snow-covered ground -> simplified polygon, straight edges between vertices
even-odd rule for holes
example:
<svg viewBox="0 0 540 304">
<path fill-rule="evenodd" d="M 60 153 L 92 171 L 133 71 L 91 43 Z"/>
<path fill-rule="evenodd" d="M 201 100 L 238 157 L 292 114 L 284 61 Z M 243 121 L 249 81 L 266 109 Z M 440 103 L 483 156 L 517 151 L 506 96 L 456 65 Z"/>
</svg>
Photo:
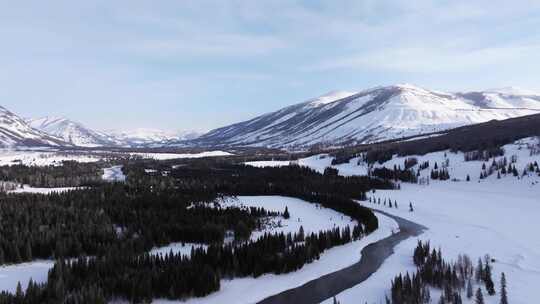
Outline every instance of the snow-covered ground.
<svg viewBox="0 0 540 304">
<path fill-rule="evenodd" d="M 138 152 L 130 153 L 130 155 L 135 155 L 144 158 L 160 160 L 178 159 L 185 158 L 197 158 L 210 157 L 229 156 L 234 155 L 230 153 L 223 151 L 205 151 L 207 152 L 195 153 L 140 153 Z"/>
<path fill-rule="evenodd" d="M 361 249 L 370 244 L 388 236 L 399 230 L 397 223 L 388 217 L 377 213 L 380 226 L 378 230 L 363 239 L 341 246 L 335 247 L 322 254 L 320 260 L 306 265 L 300 270 L 296 272 L 282 275 L 269 274 L 256 278 L 242 278 L 230 280 L 222 280 L 220 291 L 203 298 L 193 298 L 184 302 L 189 304 L 196 303 L 253 303 L 275 294 L 301 285 L 319 277 L 351 265 L 359 261 Z M 330 209 L 320 207 L 295 198 L 276 196 L 241 196 L 234 200 L 227 200 L 224 205 L 248 206 L 263 207 L 268 210 L 283 212 L 287 206 L 292 217 L 288 220 L 280 218 L 282 227 L 269 229 L 274 233 L 282 232 L 297 232 L 300 226 L 304 227 L 305 232 L 316 231 L 332 228 L 336 226 L 342 227 L 353 224 L 350 218 Z M 177 303 L 179 301 L 155 300 L 154 303 Z M 253 238 L 265 232 L 259 231 L 252 234 Z"/>
<path fill-rule="evenodd" d="M 395 166 L 401 166 L 403 169 L 405 160 L 412 157 L 417 158 L 419 164 L 429 160 L 431 167 L 421 171 L 421 177 L 429 177 L 430 172 L 436 161 L 439 168 L 447 167 L 450 177 L 465 180 L 468 173 L 472 180 L 477 180 L 480 174 L 482 166 L 484 163 L 489 167 L 494 159 L 487 161 L 464 161 L 464 153 L 460 152 L 454 153 L 448 150 L 425 154 L 423 155 L 410 155 L 402 157 L 396 157 L 382 164 L 376 163 L 371 166 L 376 167 L 385 167 L 391 169 Z M 367 175 L 369 169 L 369 165 L 363 161 L 359 161 L 359 157 L 353 158 L 347 163 L 336 165 L 330 164 L 334 158 L 327 154 L 317 154 L 309 157 L 291 161 L 259 161 L 247 162 L 244 164 L 256 167 L 276 167 L 292 165 L 298 165 L 308 167 L 320 173 L 324 172 L 325 168 L 330 167 L 337 169 L 342 176 Z M 498 161 L 505 157 L 509 162 L 514 155 L 517 160 L 515 164 L 521 176 L 521 174 L 526 165 L 535 161 L 540 162 L 540 155 L 535 156 L 531 155 L 529 147 L 534 145 L 538 145 L 540 139 L 536 138 L 525 138 L 514 143 L 503 146 L 505 152 L 504 156 L 494 158 Z M 417 169 L 418 165 L 412 168 Z M 494 178 L 496 175 L 489 178 Z"/>
<path fill-rule="evenodd" d="M 122 166 L 120 164 L 119 166 L 115 166 L 108 168 L 104 168 L 103 170 L 104 172 L 102 176 L 102 179 L 106 181 L 115 182 L 121 182 L 125 181 L 126 177 L 123 172 L 122 170 Z"/>
<path fill-rule="evenodd" d="M 251 238 L 255 240 L 266 232 L 275 233 L 297 233 L 302 225 L 306 234 L 323 230 L 331 229 L 335 227 L 343 228 L 347 226 L 353 227 L 356 223 L 349 217 L 330 209 L 321 207 L 320 205 L 312 204 L 299 199 L 289 197 L 277 196 L 238 196 L 240 197 L 226 199 L 220 204 L 224 207 L 230 206 L 259 207 L 263 207 L 269 211 L 274 211 L 283 212 L 287 206 L 291 217 L 287 219 L 280 217 L 272 219 L 268 228 L 262 231 L 257 231 L 253 232 Z"/>
<path fill-rule="evenodd" d="M 23 188 L 19 188 L 15 190 L 11 190 L 7 192 L 10 193 L 37 193 L 42 194 L 59 193 L 73 190 L 82 189 L 82 187 L 69 187 L 47 188 L 40 188 L 32 187 L 28 185 L 24 185 Z"/>
<path fill-rule="evenodd" d="M 93 162 L 99 161 L 100 159 L 97 155 L 69 154 L 54 152 L 11 150 L 0 150 L 0 166 L 7 165 L 17 165 L 19 164 L 31 166 L 36 166 L 61 165 L 63 161 Z"/>
<path fill-rule="evenodd" d="M 540 154 L 536 155 L 531 155 L 530 147 L 534 146 L 538 147 L 540 138 L 524 138 L 514 143 L 503 146 L 505 152 L 504 156 L 492 158 L 488 161 L 464 161 L 465 155 L 461 152 L 453 153 L 448 150 L 439 152 L 429 153 L 425 155 L 415 155 L 400 157 L 396 157 L 382 164 L 377 163 L 373 166 L 378 167 L 394 168 L 394 165 L 404 167 L 404 163 L 407 158 L 416 157 L 419 164 L 426 161 L 430 161 L 430 168 L 421 171 L 421 177 L 428 177 L 436 161 L 439 168 L 446 167 L 452 179 L 465 180 L 468 174 L 472 181 L 478 181 L 483 164 L 488 168 L 492 164 L 493 160 L 499 161 L 506 157 L 509 164 L 513 156 L 516 160 L 514 164 L 520 176 L 523 172 L 523 170 L 529 163 L 540 162 Z M 496 173 L 485 180 L 496 179 Z M 506 178 L 510 178 L 511 174 L 510 172 Z M 412 168 L 417 169 L 418 165 Z M 512 180 L 516 179 L 512 177 Z"/>
<path fill-rule="evenodd" d="M 462 153 L 454 154 L 447 151 L 418 156 L 420 162 L 429 160 L 432 167 L 435 160 L 440 165 L 449 158 L 448 170 L 451 177 L 462 181 L 430 181 L 430 185 L 402 184 L 400 190 L 379 190 L 369 195 L 374 199 L 398 201 L 399 209 L 386 208 L 382 205 L 366 203 L 370 207 L 379 208 L 428 227 L 428 230 L 418 238 L 432 243 L 432 247 L 441 247 L 445 259 L 456 260 L 459 254 L 467 254 L 475 261 L 486 254 L 496 259 L 493 272 L 496 285 L 498 290 L 501 271 L 506 273 L 510 303 L 522 304 L 535 303 L 538 285 L 540 287 L 540 239 L 537 234 L 540 229 L 540 178 L 537 174 L 521 177 L 524 166 L 535 161 L 540 162 L 540 155 L 532 155 L 527 146 L 538 142 L 530 138 L 504 147 L 508 160 L 513 155 L 517 156 L 516 166 L 520 175 L 519 179 L 509 174 L 498 179 L 495 174 L 483 180 L 479 180 L 482 161 L 464 162 Z M 342 304 L 355 303 L 383 303 L 385 294 L 389 292 L 390 280 L 399 273 L 413 272 L 415 268 L 411 258 L 418 239 L 410 239 L 396 246 L 395 254 L 388 258 L 380 269 L 366 281 L 359 285 L 338 295 L 338 299 Z M 396 158 L 384 164 L 388 167 L 399 164 L 403 165 L 404 158 Z M 486 303 L 498 303 L 499 297 L 495 296 L 486 296 Z M 413 204 L 415 212 L 408 212 L 409 201 Z M 423 177 L 429 174 L 430 168 L 422 172 Z M 471 176 L 471 182 L 464 181 L 467 174 Z M 333 303 L 330 298 L 325 303 Z M 438 301 L 436 296 L 432 303 Z"/>
<path fill-rule="evenodd" d="M 334 157 L 330 156 L 327 154 L 317 154 L 309 157 L 291 161 L 257 161 L 247 162 L 244 164 L 251 166 L 263 168 L 264 167 L 278 167 L 292 165 L 296 165 L 308 167 L 322 174 L 327 167 L 338 169 L 340 175 L 346 176 L 361 175 L 366 175 L 368 171 L 368 167 L 367 164 L 358 162 L 358 158 L 351 159 L 348 163 L 336 165 L 331 164 Z"/>
<path fill-rule="evenodd" d="M 145 158 L 160 160 L 187 158 L 196 158 L 209 157 L 230 156 L 234 154 L 223 151 L 209 151 L 198 153 L 189 154 L 185 153 L 141 153 L 137 152 L 129 153 L 110 152 L 105 150 L 85 153 L 78 153 L 54 151 L 53 149 L 48 149 L 51 151 L 38 151 L 31 149 L 20 150 L 6 149 L 0 149 L 0 166 L 7 165 L 17 165 L 19 164 L 31 166 L 45 166 L 52 165 L 57 166 L 62 165 L 62 161 L 75 161 L 83 163 L 92 162 L 96 162 L 104 159 L 106 155 L 116 155 L 120 156 L 135 155 Z"/>
</svg>

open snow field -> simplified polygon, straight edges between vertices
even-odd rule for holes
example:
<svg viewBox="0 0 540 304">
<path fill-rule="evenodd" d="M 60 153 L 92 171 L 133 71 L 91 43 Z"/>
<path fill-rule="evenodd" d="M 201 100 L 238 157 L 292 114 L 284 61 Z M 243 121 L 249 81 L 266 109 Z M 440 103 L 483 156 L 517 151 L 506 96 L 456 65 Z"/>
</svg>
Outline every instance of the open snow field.
<svg viewBox="0 0 540 304">
<path fill-rule="evenodd" d="M 321 154 L 291 161 L 258 161 L 246 162 L 245 164 L 250 166 L 262 168 L 265 167 L 278 167 L 291 165 L 293 164 L 310 168 L 322 174 L 327 167 L 338 169 L 340 175 L 346 176 L 359 175 L 366 175 L 368 171 L 368 166 L 364 163 L 358 163 L 358 158 L 351 159 L 348 163 L 336 165 L 331 164 L 333 157 L 326 154 Z"/>
<path fill-rule="evenodd" d="M 61 165 L 63 161 L 93 162 L 101 160 L 98 156 L 89 154 L 88 155 L 78 154 L 69 154 L 54 152 L 29 151 L 11 150 L 0 150 L 0 166 L 7 165 L 15 165 L 19 164 L 31 166 L 36 166 Z"/>
<path fill-rule="evenodd" d="M 96 153 L 65 153 L 51 150 L 51 151 L 20 150 L 6 149 L 0 149 L 0 166 L 7 165 L 15 165 L 19 164 L 31 166 L 36 166 L 61 165 L 63 161 L 92 162 L 96 162 L 104 159 L 103 153 L 107 154 L 130 155 L 135 155 L 150 159 L 163 160 L 185 158 L 195 158 L 210 157 L 229 156 L 233 154 L 223 151 L 209 151 L 189 154 L 185 153 L 123 153 L 104 151 L 96 151 Z"/>
<path fill-rule="evenodd" d="M 302 225 L 305 233 L 317 232 L 338 227 L 343 228 L 348 226 L 352 229 L 356 223 L 349 217 L 328 208 L 324 208 L 317 204 L 312 204 L 299 199 L 289 197 L 277 196 L 239 196 L 225 200 L 220 204 L 224 207 L 230 206 L 247 207 L 263 207 L 269 211 L 276 211 L 283 212 L 287 206 L 290 214 L 290 219 L 285 219 L 281 217 L 271 219 L 271 222 L 265 230 L 253 232 L 251 238 L 254 240 L 268 232 L 273 233 L 297 233 Z"/>
<path fill-rule="evenodd" d="M 125 181 L 126 177 L 123 173 L 122 168 L 122 166 L 115 166 L 108 168 L 104 168 L 103 171 L 102 179 L 106 181 L 113 182 L 121 182 Z"/>
<path fill-rule="evenodd" d="M 363 239 L 341 246 L 335 247 L 322 254 L 320 260 L 306 265 L 299 271 L 283 275 L 267 274 L 257 278 L 242 278 L 230 280 L 222 280 L 220 291 L 203 298 L 193 298 L 184 302 L 189 304 L 198 303 L 255 303 L 267 297 L 304 284 L 316 278 L 351 265 L 359 261 L 361 249 L 370 244 L 388 236 L 399 229 L 397 224 L 393 219 L 377 213 L 379 221 L 379 229 Z M 257 196 L 245 197 L 241 196 L 236 200 L 228 200 L 227 204 L 262 207 L 275 211 L 283 211 L 287 205 L 291 216 L 290 220 L 280 219 L 283 227 L 279 228 L 273 228 L 271 232 L 297 232 L 301 224 L 304 228 L 306 233 L 310 231 L 318 231 L 336 226 L 342 227 L 352 224 L 349 218 L 330 209 L 320 208 L 313 204 L 308 203 L 298 199 L 276 196 Z M 155 300 L 154 303 L 181 303 L 177 301 Z M 265 232 L 260 231 L 253 233 L 252 238 Z"/>
<path fill-rule="evenodd" d="M 137 153 L 130 153 L 130 155 L 134 155 L 139 156 L 143 158 L 159 160 L 179 159 L 184 158 L 197 158 L 210 157 L 229 156 L 234 155 L 230 153 L 223 151 L 205 151 L 207 152 L 195 153 L 141 153 L 135 152 Z"/>
<path fill-rule="evenodd" d="M 59 193 L 74 190 L 82 189 L 82 187 L 69 187 L 47 188 L 40 188 L 32 187 L 28 185 L 24 185 L 23 188 L 19 188 L 15 190 L 11 190 L 7 192 L 10 193 L 31 193 L 44 194 Z"/>
</svg>

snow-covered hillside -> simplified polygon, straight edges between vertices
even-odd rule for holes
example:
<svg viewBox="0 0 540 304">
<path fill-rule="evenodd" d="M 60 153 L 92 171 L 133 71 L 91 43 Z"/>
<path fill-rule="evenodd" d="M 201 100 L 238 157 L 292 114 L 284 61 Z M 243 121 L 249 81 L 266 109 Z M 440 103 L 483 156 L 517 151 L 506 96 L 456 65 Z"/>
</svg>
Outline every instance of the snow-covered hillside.
<svg viewBox="0 0 540 304">
<path fill-rule="evenodd" d="M 117 143 L 106 134 L 101 132 L 98 132 L 86 127 L 82 124 L 62 117 L 41 117 L 43 118 L 29 119 L 27 120 L 28 124 L 32 127 L 48 134 L 62 139 L 76 146 L 86 147 L 109 146 L 115 145 Z"/>
<path fill-rule="evenodd" d="M 359 203 L 411 220 L 428 228 L 418 239 L 431 242 L 434 248 L 441 248 L 446 259 L 455 261 L 459 254 L 467 254 L 475 260 L 487 254 L 494 258 L 493 269 L 494 280 L 497 286 L 502 272 L 507 276 L 510 303 L 527 304 L 534 300 L 540 276 L 540 243 L 536 234 L 540 227 L 539 216 L 540 178 L 536 164 L 540 162 L 540 137 L 522 139 L 502 147 L 504 154 L 484 160 L 465 161 L 466 154 L 447 150 L 430 153 L 423 155 L 395 156 L 389 161 L 371 166 L 356 158 L 345 164 L 334 166 L 343 175 L 366 175 L 370 167 L 403 168 L 406 159 L 417 158 L 418 164 L 412 167 L 418 173 L 422 184 L 400 183 L 400 190 L 378 190 L 369 194 L 372 202 L 380 200 L 382 204 L 366 202 Z M 390 282 L 398 273 L 412 272 L 416 269 L 411 258 L 418 238 L 404 241 L 395 248 L 395 253 L 385 261 L 382 267 L 365 282 L 341 293 L 337 297 L 341 304 L 358 303 L 384 303 L 389 292 Z M 325 155 L 316 155 L 293 162 L 320 171 L 331 164 L 332 157 Z M 439 170 L 447 170 L 451 178 L 444 181 L 429 179 L 436 164 Z M 267 161 L 249 164 L 256 166 L 280 166 L 290 164 L 286 162 Z M 486 304 L 499 304 L 499 296 L 486 296 Z M 511 165 L 517 173 L 495 168 L 497 164 L 506 163 L 506 168 Z M 432 290 L 432 303 L 437 303 L 439 290 Z M 388 208 L 388 201 L 397 202 L 400 208 Z M 427 162 L 430 166 L 421 170 L 420 166 Z M 409 211 L 409 202 L 414 206 L 414 212 Z M 333 303 L 331 298 L 323 304 Z M 464 303 L 474 303 L 464 298 Z"/>
<path fill-rule="evenodd" d="M 59 139 L 49 135 L 44 132 L 35 129 L 28 125 L 26 121 L 17 115 L 2 107 L 0 107 L 0 147 L 27 146 L 52 146 L 67 145 L 66 143 Z"/>
<path fill-rule="evenodd" d="M 321 143 L 335 145 L 350 143 L 368 143 L 438 131 L 460 126 L 533 114 L 540 113 L 540 95 L 518 95 L 523 92 L 509 90 L 460 93 L 446 93 L 428 90 L 405 84 L 383 87 L 378 87 L 354 93 L 335 92 L 249 120 L 214 130 L 193 141 L 196 145 L 236 145 L 280 147 L 303 146 Z"/>
</svg>

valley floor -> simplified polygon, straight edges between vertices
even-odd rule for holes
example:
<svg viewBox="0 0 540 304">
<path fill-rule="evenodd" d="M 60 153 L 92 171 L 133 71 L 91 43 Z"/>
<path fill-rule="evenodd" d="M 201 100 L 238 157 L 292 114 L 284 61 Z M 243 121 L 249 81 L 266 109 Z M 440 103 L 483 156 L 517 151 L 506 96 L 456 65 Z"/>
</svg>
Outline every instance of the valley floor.
<svg viewBox="0 0 540 304">
<path fill-rule="evenodd" d="M 511 178 L 479 182 L 435 182 L 428 186 L 402 184 L 401 190 L 393 191 L 377 191 L 371 194 L 372 198 L 390 199 L 398 201 L 399 209 L 385 207 L 381 205 L 365 202 L 368 206 L 388 212 L 426 226 L 429 229 L 417 238 L 404 241 L 396 247 L 395 254 L 388 258 L 379 271 L 363 283 L 336 296 L 343 303 L 380 303 L 388 293 L 391 279 L 398 273 L 412 272 L 416 269 L 411 258 L 418 239 L 430 241 L 433 247 L 442 249 L 445 259 L 456 260 L 459 254 L 467 254 L 474 260 L 487 254 L 495 259 L 493 274 L 497 287 L 502 271 L 507 275 L 510 303 L 521 304 L 533 303 L 537 294 L 540 278 L 540 239 L 537 234 L 540 229 L 538 218 L 540 214 L 540 185 L 535 183 L 540 179 L 535 177 L 518 180 Z M 498 303 L 499 298 L 486 296 L 486 303 Z M 436 291 L 431 293 L 434 304 L 438 299 Z M 414 212 L 409 212 L 408 207 L 410 201 L 414 205 Z M 323 303 L 333 303 L 331 299 Z"/>
</svg>

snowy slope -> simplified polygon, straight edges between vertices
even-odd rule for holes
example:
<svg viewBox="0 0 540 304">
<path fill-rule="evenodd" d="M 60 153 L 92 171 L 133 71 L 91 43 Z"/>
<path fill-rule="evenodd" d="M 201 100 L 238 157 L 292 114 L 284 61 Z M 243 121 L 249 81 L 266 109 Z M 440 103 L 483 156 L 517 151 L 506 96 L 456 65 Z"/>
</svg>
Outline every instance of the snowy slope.
<svg viewBox="0 0 540 304">
<path fill-rule="evenodd" d="M 493 273 L 497 288 L 501 273 L 505 273 L 508 279 L 509 302 L 519 304 L 535 303 L 537 291 L 540 281 L 540 242 L 536 232 L 540 229 L 538 218 L 540 207 L 538 199 L 540 192 L 540 175 L 530 172 L 522 176 L 523 169 L 531 163 L 540 162 L 540 140 L 536 138 L 526 138 L 504 146 L 505 156 L 509 159 L 514 158 L 519 177 L 508 174 L 502 174 L 500 179 L 494 174 L 485 179 L 478 179 L 483 163 L 489 164 L 501 160 L 503 156 L 493 158 L 488 161 L 473 161 L 465 162 L 463 152 L 453 153 L 449 151 L 443 151 L 417 156 L 419 162 L 429 161 L 432 166 L 436 161 L 439 165 L 446 164 L 451 177 L 460 181 L 432 181 L 423 185 L 402 183 L 401 190 L 378 190 L 370 194 L 372 201 L 384 200 L 398 201 L 399 209 L 386 207 L 382 204 L 363 202 L 366 206 L 380 209 L 423 225 L 429 229 L 418 238 L 430 242 L 434 248 L 441 248 L 446 259 L 455 261 L 459 254 L 467 254 L 475 260 L 487 254 L 494 258 Z M 372 277 L 363 283 L 341 293 L 337 298 L 342 304 L 355 303 L 384 303 L 384 298 L 389 292 L 389 282 L 398 273 L 412 272 L 415 268 L 412 262 L 412 255 L 417 239 L 410 239 L 396 246 L 395 252 Z M 402 165 L 406 157 L 396 157 L 380 166 L 392 167 L 396 165 Z M 486 296 L 486 304 L 499 304 L 499 294 L 492 296 Z M 437 303 L 438 297 L 433 295 L 439 291 L 433 290 L 431 303 Z M 428 177 L 431 167 L 422 171 L 422 177 Z M 414 212 L 410 212 L 407 207 L 410 201 L 414 206 Z M 471 176 L 471 182 L 464 181 L 467 175 Z M 464 303 L 468 304 L 474 301 L 464 299 Z M 323 303 L 332 304 L 332 298 Z"/>
<path fill-rule="evenodd" d="M 27 146 L 57 146 L 66 144 L 61 140 L 33 128 L 23 119 L 15 114 L 0 106 L 0 147 Z"/>
<path fill-rule="evenodd" d="M 62 117 L 44 117 L 40 118 L 27 120 L 28 124 L 34 128 L 56 137 L 61 138 L 65 141 L 77 146 L 87 147 L 110 146 L 116 144 L 106 134 L 89 129 L 82 124 Z"/>
<path fill-rule="evenodd" d="M 105 132 L 120 145 L 127 146 L 161 146 L 171 142 L 173 142 L 193 139 L 199 136 L 198 132 L 191 131 L 182 131 L 174 132 L 145 128 L 137 128 L 137 129 L 126 131 L 111 130 Z"/>
<path fill-rule="evenodd" d="M 214 130 L 196 139 L 193 143 L 203 145 L 239 145 L 281 147 L 306 146 L 321 143 L 335 145 L 350 143 L 368 143 L 443 130 L 460 126 L 533 114 L 540 113 L 540 95 L 519 95 L 514 91 L 495 91 L 460 93 L 445 93 L 428 90 L 406 84 L 383 87 L 378 87 L 354 93 L 333 93 L 242 122 Z"/>
<path fill-rule="evenodd" d="M 386 207 L 384 203 L 378 204 L 362 202 L 366 206 L 385 211 L 426 226 L 428 230 L 418 238 L 429 242 L 436 248 L 441 248 L 446 259 L 455 261 L 459 254 L 467 254 L 475 260 L 487 254 L 496 259 L 494 265 L 494 280 L 498 284 L 501 272 L 505 272 L 507 278 L 513 278 L 508 282 L 510 303 L 530 303 L 535 296 L 537 287 L 540 282 L 540 242 L 536 232 L 540 229 L 540 223 L 537 219 L 540 209 L 538 198 L 540 194 L 540 175 L 531 171 L 523 176 L 523 171 L 532 163 L 540 163 L 540 137 L 522 138 L 502 147 L 506 154 L 484 161 L 465 161 L 465 153 L 446 150 L 421 155 L 397 156 L 382 164 L 376 163 L 374 167 L 387 167 L 402 166 L 407 158 L 416 157 L 419 164 L 429 162 L 430 167 L 420 171 L 420 178 L 425 182 L 421 185 L 417 184 L 401 183 L 401 190 L 378 190 L 369 194 L 372 200 L 399 202 L 399 209 Z M 412 261 L 412 254 L 418 239 L 414 238 L 405 241 L 397 246 L 393 255 L 383 264 L 382 268 L 363 283 L 341 293 L 337 297 L 341 304 L 358 303 L 384 303 L 385 295 L 389 294 L 390 281 L 399 273 L 413 272 L 415 267 Z M 493 161 L 500 161 L 506 157 L 509 161 L 513 158 L 519 177 L 502 173 L 499 179 L 496 172 L 484 179 L 478 178 L 484 164 L 489 168 Z M 369 165 L 353 158 L 349 163 L 333 166 L 342 175 L 367 175 Z M 323 154 L 300 159 L 294 163 L 320 171 L 331 164 L 332 157 Z M 428 180 L 435 163 L 449 171 L 451 179 L 446 181 Z M 246 163 L 253 166 L 277 166 L 290 165 L 289 161 L 266 161 Z M 498 304 L 498 295 L 488 297 L 484 289 L 487 304 Z M 432 303 L 438 303 L 438 290 L 432 290 Z M 408 212 L 409 201 L 414 205 L 415 212 Z M 324 304 L 334 303 L 329 298 Z M 413 169 L 418 170 L 420 165 L 415 165 Z M 464 299 L 465 304 L 474 302 Z M 471 180 L 466 182 L 467 174 Z"/>
</svg>

